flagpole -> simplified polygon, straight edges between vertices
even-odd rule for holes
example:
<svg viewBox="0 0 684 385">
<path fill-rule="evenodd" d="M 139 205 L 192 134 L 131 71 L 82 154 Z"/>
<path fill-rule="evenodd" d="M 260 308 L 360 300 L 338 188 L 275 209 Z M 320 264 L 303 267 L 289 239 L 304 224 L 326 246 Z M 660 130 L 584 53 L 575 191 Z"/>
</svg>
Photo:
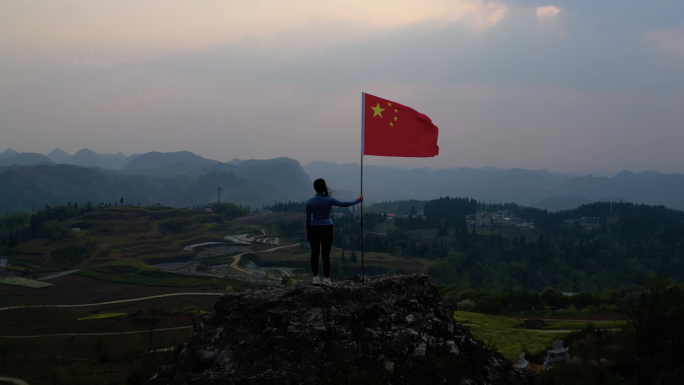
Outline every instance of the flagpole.
<svg viewBox="0 0 684 385">
<path fill-rule="evenodd" d="M 360 176 L 360 195 L 363 196 L 363 163 L 365 131 L 365 93 L 362 92 L 362 123 L 361 152 L 361 156 L 360 165 L 361 169 Z M 365 272 L 364 249 L 364 242 L 363 219 L 363 202 L 361 202 L 360 207 L 360 220 L 361 248 L 362 270 L 362 284 L 365 285 Z"/>
</svg>

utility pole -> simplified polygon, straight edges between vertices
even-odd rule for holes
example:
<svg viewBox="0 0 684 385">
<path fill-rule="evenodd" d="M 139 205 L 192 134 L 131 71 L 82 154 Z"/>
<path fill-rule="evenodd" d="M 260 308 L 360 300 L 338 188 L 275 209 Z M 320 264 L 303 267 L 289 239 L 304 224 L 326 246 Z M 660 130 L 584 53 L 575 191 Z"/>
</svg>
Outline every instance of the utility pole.
<svg viewBox="0 0 684 385">
<path fill-rule="evenodd" d="M 217 205 L 221 203 L 221 193 L 222 187 L 217 187 Z"/>
</svg>

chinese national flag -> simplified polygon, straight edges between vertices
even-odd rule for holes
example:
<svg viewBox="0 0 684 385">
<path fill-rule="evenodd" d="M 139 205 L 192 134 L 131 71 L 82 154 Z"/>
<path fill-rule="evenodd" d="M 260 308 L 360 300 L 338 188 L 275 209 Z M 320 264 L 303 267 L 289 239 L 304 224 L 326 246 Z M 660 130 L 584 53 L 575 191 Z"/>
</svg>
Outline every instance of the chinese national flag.
<svg viewBox="0 0 684 385">
<path fill-rule="evenodd" d="M 363 93 L 363 108 L 362 155 L 405 157 L 433 157 L 438 155 L 440 149 L 437 145 L 438 127 L 433 124 L 429 117 L 409 107 L 384 99 L 369 94 Z"/>
</svg>

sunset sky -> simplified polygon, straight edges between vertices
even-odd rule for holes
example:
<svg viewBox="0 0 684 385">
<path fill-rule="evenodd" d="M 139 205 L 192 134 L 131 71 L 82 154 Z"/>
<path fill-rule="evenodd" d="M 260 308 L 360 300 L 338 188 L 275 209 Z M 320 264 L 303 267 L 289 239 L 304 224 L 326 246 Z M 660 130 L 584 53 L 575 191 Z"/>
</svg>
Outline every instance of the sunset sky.
<svg viewBox="0 0 684 385">
<path fill-rule="evenodd" d="M 440 130 L 440 156 L 428 159 L 365 158 L 366 163 L 417 167 L 515 167 L 577 173 L 605 170 L 684 172 L 684 2 L 659 0 L 486 1 L 474 0 L 96 0 L 4 0 L 0 2 L 0 150 L 49 153 L 55 146 L 72 153 L 86 147 L 100 153 L 188 150 L 212 159 L 292 157 L 305 164 L 316 159 L 343 163 L 359 161 L 361 91 L 365 91 L 412 107 L 430 116 Z"/>
</svg>

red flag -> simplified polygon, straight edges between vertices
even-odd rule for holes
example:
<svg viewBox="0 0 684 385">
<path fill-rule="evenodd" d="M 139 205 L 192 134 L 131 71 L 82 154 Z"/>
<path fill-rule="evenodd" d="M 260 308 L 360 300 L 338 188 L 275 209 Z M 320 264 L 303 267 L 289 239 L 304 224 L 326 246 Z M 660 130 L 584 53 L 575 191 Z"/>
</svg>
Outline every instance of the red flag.
<svg viewBox="0 0 684 385">
<path fill-rule="evenodd" d="M 433 157 L 438 155 L 440 149 L 437 145 L 438 129 L 427 116 L 401 104 L 377 97 L 363 92 L 362 135 L 362 155 L 390 156 L 399 157 Z"/>
</svg>

